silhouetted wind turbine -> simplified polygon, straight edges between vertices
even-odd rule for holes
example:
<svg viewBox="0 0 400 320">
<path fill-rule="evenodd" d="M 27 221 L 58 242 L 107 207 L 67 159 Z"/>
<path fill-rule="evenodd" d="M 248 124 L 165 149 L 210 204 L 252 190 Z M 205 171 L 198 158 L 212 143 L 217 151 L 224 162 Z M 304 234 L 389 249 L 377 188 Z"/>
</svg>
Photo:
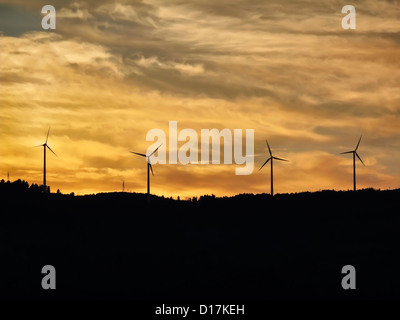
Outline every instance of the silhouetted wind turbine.
<svg viewBox="0 0 400 320">
<path fill-rule="evenodd" d="M 162 144 L 154 150 L 149 156 L 146 156 L 145 154 L 129 151 L 132 153 L 146 158 L 147 160 L 147 201 L 150 202 L 150 176 L 149 171 L 150 169 L 153 176 L 154 176 L 153 170 L 152 167 L 150 160 L 150 157 L 160 148 Z"/>
<path fill-rule="evenodd" d="M 36 146 L 36 147 L 40 147 L 43 146 L 44 150 L 44 159 L 43 176 L 43 183 L 45 191 L 45 193 L 47 189 L 46 188 L 46 148 L 48 148 L 53 154 L 57 156 L 53 150 L 47 145 L 48 137 L 49 137 L 50 127 L 49 127 L 45 143 L 41 145 Z"/>
<path fill-rule="evenodd" d="M 358 147 L 359 147 L 362 136 L 363 135 L 361 135 L 358 142 L 356 147 L 355 150 L 344 152 L 340 153 L 342 154 L 346 154 L 351 153 L 353 154 L 353 188 L 355 192 L 356 190 L 356 163 L 355 159 L 356 155 L 357 157 L 364 166 L 366 166 L 365 165 L 360 157 L 357 152 Z"/>
<path fill-rule="evenodd" d="M 271 162 L 271 196 L 273 196 L 273 160 L 288 161 L 288 160 L 276 157 L 273 156 L 269 145 L 267 139 L 266 142 L 269 152 L 270 156 L 261 167 L 259 170 L 260 171 L 270 160 Z"/>
</svg>

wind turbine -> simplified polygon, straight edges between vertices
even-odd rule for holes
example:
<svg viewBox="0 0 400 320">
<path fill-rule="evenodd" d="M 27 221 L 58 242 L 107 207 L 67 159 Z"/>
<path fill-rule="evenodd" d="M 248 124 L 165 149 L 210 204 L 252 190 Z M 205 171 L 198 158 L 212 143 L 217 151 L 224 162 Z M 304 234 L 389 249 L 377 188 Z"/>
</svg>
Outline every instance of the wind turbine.
<svg viewBox="0 0 400 320">
<path fill-rule="evenodd" d="M 53 150 L 49 147 L 47 143 L 49 135 L 50 129 L 50 127 L 49 127 L 45 143 L 41 145 L 36 146 L 36 147 L 40 147 L 43 146 L 44 150 L 44 158 L 43 175 L 43 182 L 45 193 L 47 189 L 46 188 L 46 148 L 48 148 L 53 154 L 57 156 Z"/>
<path fill-rule="evenodd" d="M 158 147 L 148 156 L 144 154 L 130 151 L 132 153 L 146 158 L 147 162 L 147 200 L 150 204 L 150 178 L 149 169 L 154 177 L 154 175 L 152 167 L 150 160 L 150 157 L 160 148 L 162 144 Z"/>
<path fill-rule="evenodd" d="M 356 190 L 356 164 L 355 157 L 357 157 L 364 166 L 366 166 L 365 165 L 360 157 L 357 152 L 358 147 L 359 147 L 362 136 L 363 135 L 361 135 L 358 142 L 356 147 L 355 150 L 344 152 L 340 153 L 343 154 L 347 154 L 352 153 L 353 155 L 353 188 L 355 192 Z"/>
<path fill-rule="evenodd" d="M 284 161 L 288 161 L 288 160 L 276 157 L 273 156 L 269 145 L 267 139 L 266 142 L 269 152 L 270 156 L 261 167 L 259 170 L 260 171 L 270 160 L 271 162 L 271 196 L 273 196 L 273 160 L 276 159 L 274 160 Z"/>
</svg>

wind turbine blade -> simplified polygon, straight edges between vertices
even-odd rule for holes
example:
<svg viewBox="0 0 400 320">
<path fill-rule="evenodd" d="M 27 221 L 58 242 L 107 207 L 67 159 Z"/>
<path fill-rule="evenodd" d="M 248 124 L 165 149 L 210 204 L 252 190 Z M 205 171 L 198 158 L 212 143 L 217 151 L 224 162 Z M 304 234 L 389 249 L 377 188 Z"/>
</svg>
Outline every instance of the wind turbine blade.
<svg viewBox="0 0 400 320">
<path fill-rule="evenodd" d="M 359 153 L 355 153 L 358 158 L 364 166 L 365 166 L 365 165 L 362 160 L 358 154 Z"/>
<path fill-rule="evenodd" d="M 146 157 L 146 155 L 141 153 L 138 153 L 130 151 L 130 153 L 131 153 L 141 156 Z"/>
<path fill-rule="evenodd" d="M 271 158 L 271 157 L 267 159 L 264 164 L 263 164 L 259 170 L 259 171 L 268 163 Z"/>
<path fill-rule="evenodd" d="M 271 158 L 272 157 L 272 153 L 269 145 L 267 139 L 266 142 Z"/>
<path fill-rule="evenodd" d="M 359 139 L 358 143 L 355 149 L 356 152 L 358 148 L 362 137 L 362 134 Z"/>
<path fill-rule="evenodd" d="M 160 146 L 155 149 L 149 156 L 150 157 L 160 148 L 162 144 L 160 144 Z"/>
<path fill-rule="evenodd" d="M 356 151 L 349 151 L 340 153 L 341 154 L 346 154 L 353 153 Z"/>
<path fill-rule="evenodd" d="M 274 157 L 272 158 L 277 160 L 284 161 L 290 161 L 288 160 L 276 157 Z"/>
<path fill-rule="evenodd" d="M 32 148 L 45 146 L 45 144 L 40 144 L 42 145 L 37 145 L 32 147 Z"/>
<path fill-rule="evenodd" d="M 45 144 L 47 144 L 48 139 L 50 130 L 50 125 L 48 131 L 46 138 L 46 140 Z"/>
<path fill-rule="evenodd" d="M 153 168 L 152 170 L 152 166 L 149 162 L 149 164 L 151 171 L 151 172 L 154 177 Z"/>
<path fill-rule="evenodd" d="M 46 146 L 54 155 L 58 157 L 54 151 L 46 144 Z"/>
</svg>

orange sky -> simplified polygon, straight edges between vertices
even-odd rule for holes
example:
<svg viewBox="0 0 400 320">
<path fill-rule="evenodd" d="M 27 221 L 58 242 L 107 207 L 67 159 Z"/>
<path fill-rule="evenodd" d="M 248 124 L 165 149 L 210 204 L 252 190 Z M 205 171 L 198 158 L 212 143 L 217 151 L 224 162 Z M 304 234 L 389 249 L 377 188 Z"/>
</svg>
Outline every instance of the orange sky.
<svg viewBox="0 0 400 320">
<path fill-rule="evenodd" d="M 341 6 L 348 4 L 332 0 L 324 1 L 213 1 L 205 0 L 185 1 L 138 0 L 128 1 L 16 1 L 0 1 L 0 156 L 0 174 L 5 179 L 9 170 L 11 180 L 19 178 L 35 183 L 42 183 L 43 150 L 31 147 L 44 142 L 48 127 L 52 125 L 48 144 L 59 156 L 47 154 L 47 181 L 53 191 L 82 194 L 121 190 L 124 179 L 127 191 L 146 192 L 146 165 L 143 159 L 133 156 L 129 151 L 145 152 L 152 142 L 146 142 L 146 132 L 157 127 L 168 133 L 168 121 L 178 121 L 178 130 L 191 127 L 200 135 L 200 129 L 255 129 L 255 171 L 249 176 L 235 176 L 236 165 L 155 165 L 151 185 L 153 194 L 180 197 L 206 194 L 227 195 L 269 192 L 269 166 L 258 173 L 258 169 L 267 158 L 266 137 L 275 154 L 291 162 L 274 164 L 275 193 L 352 188 L 352 155 L 339 155 L 341 151 L 353 150 L 361 133 L 363 137 L 359 151 L 366 167 L 357 162 L 357 183 L 359 188 L 370 187 L 383 189 L 400 187 L 400 8 L 397 2 L 368 0 L 353 3 L 357 11 L 357 30 L 343 30 L 341 26 Z M 57 9 L 57 30 L 41 30 L 41 7 L 50 3 Z"/>
</svg>

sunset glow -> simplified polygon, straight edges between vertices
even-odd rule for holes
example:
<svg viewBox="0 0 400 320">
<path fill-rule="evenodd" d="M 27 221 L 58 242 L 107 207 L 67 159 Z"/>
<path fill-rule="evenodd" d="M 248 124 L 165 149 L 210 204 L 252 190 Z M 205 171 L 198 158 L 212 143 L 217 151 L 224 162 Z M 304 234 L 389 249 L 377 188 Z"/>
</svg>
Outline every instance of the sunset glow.
<svg viewBox="0 0 400 320">
<path fill-rule="evenodd" d="M 192 128 L 200 135 L 200 129 L 254 129 L 254 172 L 250 175 L 235 175 L 236 164 L 155 164 L 151 185 L 151 194 L 185 198 L 213 193 L 218 196 L 269 192 L 269 170 L 257 171 L 269 156 L 265 138 L 278 157 L 289 159 L 287 163 L 274 163 L 274 188 L 276 193 L 311 191 L 326 189 L 346 190 L 352 188 L 352 157 L 338 153 L 353 149 L 362 133 L 363 137 L 358 151 L 366 166 L 357 163 L 357 188 L 400 188 L 400 7 L 397 2 L 368 0 L 355 4 L 357 11 L 357 30 L 342 30 L 341 4 L 336 1 L 194 1 L 133 0 L 129 1 L 50 1 L 57 11 L 57 30 L 42 30 L 42 1 L 0 1 L 0 173 L 2 179 L 23 179 L 41 185 L 43 177 L 43 149 L 33 147 L 44 143 L 49 125 L 51 129 L 48 144 L 59 157 L 47 152 L 47 182 L 52 191 L 81 194 L 120 191 L 125 180 L 125 192 L 146 192 L 146 163 L 142 158 L 133 156 L 129 151 L 144 152 L 154 142 L 145 140 L 147 132 L 155 127 L 168 132 L 169 121 L 177 121 L 179 129 Z"/>
</svg>

